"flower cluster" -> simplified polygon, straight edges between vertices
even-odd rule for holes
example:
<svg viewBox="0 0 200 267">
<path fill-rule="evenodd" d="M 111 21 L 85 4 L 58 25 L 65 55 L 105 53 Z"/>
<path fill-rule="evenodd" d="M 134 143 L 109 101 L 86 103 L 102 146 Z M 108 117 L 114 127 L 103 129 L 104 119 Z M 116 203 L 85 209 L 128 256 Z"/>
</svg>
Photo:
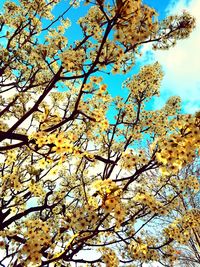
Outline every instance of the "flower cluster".
<svg viewBox="0 0 200 267">
<path fill-rule="evenodd" d="M 64 67 L 67 72 L 71 72 L 80 71 L 82 68 L 83 62 L 85 61 L 86 57 L 85 51 L 82 49 L 76 50 L 68 49 L 61 53 L 60 58 L 62 62 L 63 67 Z"/>
<path fill-rule="evenodd" d="M 96 211 L 93 206 L 87 205 L 83 206 L 85 207 L 80 207 L 75 209 L 72 213 L 67 215 L 68 216 L 70 221 L 69 226 L 71 228 L 75 230 L 76 231 L 82 231 L 90 229 L 94 229 L 97 226 L 98 218 Z"/>
<path fill-rule="evenodd" d="M 140 70 L 139 74 L 135 74 L 132 78 L 129 78 L 125 81 L 124 86 L 130 89 L 131 95 L 131 97 L 137 101 L 138 102 L 145 101 L 149 100 L 152 96 L 159 95 L 159 90 L 162 78 L 163 78 L 163 73 L 161 69 L 161 67 L 158 62 L 155 63 L 151 65 L 148 65 L 144 67 Z"/>
<path fill-rule="evenodd" d="M 133 199 L 133 201 L 134 201 L 141 204 L 148 206 L 151 211 L 156 213 L 161 214 L 163 215 L 167 213 L 167 210 L 162 203 L 155 198 L 152 194 L 147 192 L 143 192 L 141 191 L 140 193 L 139 191 Z"/>
<path fill-rule="evenodd" d="M 130 171 L 135 169 L 137 165 L 138 166 L 143 165 L 147 163 L 148 161 L 145 155 L 142 151 L 139 151 L 137 154 L 132 151 L 134 150 L 130 150 L 124 153 L 123 154 L 121 158 L 121 166 L 125 169 Z"/>
<path fill-rule="evenodd" d="M 32 181 L 29 186 L 29 191 L 31 192 L 33 196 L 37 197 L 41 197 L 45 196 L 45 192 L 43 186 L 44 185 L 40 182 L 34 183 L 36 182 Z"/>
<path fill-rule="evenodd" d="M 200 184 L 199 183 L 198 179 L 194 176 L 189 176 L 183 179 L 178 179 L 174 177 L 171 177 L 170 180 L 171 185 L 179 192 L 181 193 L 185 192 L 186 193 L 189 189 L 193 191 L 194 193 L 199 191 Z M 190 192 L 191 194 L 191 191 Z"/>
<path fill-rule="evenodd" d="M 53 146 L 52 150 L 56 152 L 57 154 L 68 153 L 72 153 L 73 149 L 73 144 L 72 142 L 75 135 L 69 134 L 68 136 L 64 133 L 54 133 L 47 135 L 47 133 L 43 131 L 37 131 L 39 132 L 32 133 L 29 137 L 29 139 L 34 140 L 35 140 L 36 145 L 40 147 L 40 148 L 45 146 L 46 145 L 53 145 Z"/>
<path fill-rule="evenodd" d="M 98 131 L 101 133 L 108 129 L 109 125 L 109 123 L 106 117 L 106 112 L 108 109 L 111 98 L 107 91 L 107 86 L 104 84 L 100 85 L 98 84 L 103 79 L 100 77 L 93 76 L 92 78 L 91 76 L 91 82 L 87 84 L 85 84 L 84 88 L 87 92 L 94 91 L 94 93 L 92 97 L 87 99 L 86 101 L 80 101 L 79 103 L 78 110 L 79 108 L 81 114 L 86 117 L 90 119 L 90 125 L 91 127 L 89 131 L 97 132 Z M 100 124 L 98 123 L 101 122 Z"/>
<path fill-rule="evenodd" d="M 8 164 L 8 165 L 13 163 L 13 161 L 14 163 L 17 157 L 17 154 L 15 150 L 10 150 L 6 153 L 7 157 L 6 160 L 6 164 Z"/>
<path fill-rule="evenodd" d="M 97 180 L 93 182 L 92 187 L 95 188 L 96 194 L 98 198 L 99 195 L 100 199 L 100 203 L 99 204 L 102 208 L 106 214 L 114 213 L 114 215 L 116 222 L 116 227 L 120 227 L 120 226 L 123 221 L 125 215 L 125 211 L 123 207 L 123 205 L 121 201 L 121 194 L 122 192 L 115 182 L 110 179 L 105 179 L 107 180 Z"/>
<path fill-rule="evenodd" d="M 129 250 L 132 258 L 136 260 L 137 259 L 142 260 L 140 261 L 145 262 L 147 260 L 158 260 L 159 257 L 157 251 L 155 250 L 149 250 L 148 247 L 147 243 L 145 243 L 141 240 L 136 240 L 138 241 L 132 241 L 129 246 Z"/>
<path fill-rule="evenodd" d="M 116 30 L 115 39 L 120 42 L 121 42 L 125 45 L 133 45 L 137 43 L 141 42 L 151 35 L 152 32 L 156 31 L 158 26 L 157 22 L 154 22 L 153 19 L 156 15 L 155 10 L 147 6 L 142 4 L 140 0 L 125 0 L 121 1 L 117 1 L 116 12 L 119 17 L 118 22 L 116 26 Z"/>
<path fill-rule="evenodd" d="M 103 263 L 105 263 L 106 267 L 118 267 L 119 265 L 119 259 L 118 259 L 116 254 L 112 249 L 108 248 L 104 249 L 106 248 L 102 248 L 101 251 L 103 253 L 102 258 Z"/>
<path fill-rule="evenodd" d="M 47 105 L 43 105 L 44 109 L 44 112 L 41 112 L 38 117 L 38 121 L 40 122 L 40 129 L 43 130 L 44 130 L 60 122 L 61 120 L 61 116 L 58 112 L 54 112 L 52 115 L 50 109 L 49 111 L 49 106 Z M 51 95 L 52 97 L 53 95 L 55 100 L 55 94 Z M 56 100 L 60 98 L 58 96 Z"/>
<path fill-rule="evenodd" d="M 20 251 L 21 256 L 23 260 L 24 260 L 26 264 L 32 263 L 33 264 L 39 264 L 41 261 L 42 254 L 41 253 L 41 249 L 46 246 L 51 242 L 50 230 L 50 226 L 45 222 L 40 221 L 42 220 L 36 219 L 38 220 L 28 220 L 25 224 L 27 230 L 25 233 L 26 243 L 25 243 Z M 26 255 L 26 258 L 24 258 L 24 255 Z"/>
<path fill-rule="evenodd" d="M 160 29 L 158 29 L 157 36 L 157 38 L 158 42 L 153 45 L 154 50 L 161 49 L 167 49 L 176 44 L 176 40 L 187 38 L 194 28 L 195 26 L 195 19 L 186 11 L 184 11 L 183 14 L 174 16 L 170 16 L 163 20 L 160 25 Z M 169 29 L 171 30 L 166 30 Z"/>
<path fill-rule="evenodd" d="M 161 167 L 160 171 L 166 174 L 170 172 L 175 174 L 184 166 L 189 162 L 191 162 L 195 156 L 199 148 L 200 138 L 199 140 L 200 132 L 200 125 L 199 118 L 195 117 L 186 118 L 185 124 L 184 121 L 180 126 L 175 120 L 175 125 L 179 132 L 172 134 L 164 140 L 162 138 L 159 143 L 160 151 L 156 153 L 156 159 L 161 163 Z"/>
<path fill-rule="evenodd" d="M 183 217 L 177 219 L 167 227 L 164 231 L 166 236 L 172 238 L 181 244 L 187 244 L 188 241 L 195 231 L 198 231 L 200 222 L 200 213 L 198 209 L 192 209 L 188 211 L 182 216 Z"/>
<path fill-rule="evenodd" d="M 2 176 L 2 181 L 1 188 L 2 194 L 5 194 L 6 192 L 6 190 L 13 189 L 18 192 L 20 190 L 23 188 L 23 184 L 21 182 L 20 176 L 18 172 L 18 170 L 15 166 L 12 171 L 12 173 L 8 174 L 4 174 L 6 175 Z"/>
</svg>

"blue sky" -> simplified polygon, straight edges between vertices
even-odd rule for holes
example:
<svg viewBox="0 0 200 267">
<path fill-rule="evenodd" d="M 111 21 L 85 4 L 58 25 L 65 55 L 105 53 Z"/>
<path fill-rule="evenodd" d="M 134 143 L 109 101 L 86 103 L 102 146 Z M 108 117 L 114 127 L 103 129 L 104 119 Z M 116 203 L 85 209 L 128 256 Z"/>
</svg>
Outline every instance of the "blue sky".
<svg viewBox="0 0 200 267">
<path fill-rule="evenodd" d="M 165 74 L 161 88 L 161 96 L 158 98 L 154 98 L 149 107 L 153 109 L 161 108 L 169 97 L 175 95 L 181 96 L 183 106 L 182 111 L 185 113 L 193 113 L 200 109 L 200 54 L 199 50 L 200 44 L 200 21 L 198 13 L 200 9 L 200 0 L 143 0 L 143 2 L 156 9 L 159 14 L 159 18 L 160 20 L 164 18 L 168 15 L 179 13 L 187 9 L 192 15 L 196 17 L 197 22 L 197 26 L 189 39 L 179 41 L 175 47 L 167 51 L 162 51 L 152 52 L 151 45 L 144 46 L 143 51 L 143 56 L 137 59 L 136 64 L 132 72 L 125 75 L 105 75 L 104 79 L 108 85 L 109 91 L 113 96 L 119 95 L 124 96 L 126 93 L 121 87 L 122 82 L 130 75 L 138 71 L 140 66 L 158 61 L 161 63 Z M 72 26 L 68 33 L 74 39 L 80 38 L 80 32 L 75 21 L 88 9 L 82 6 L 79 8 L 71 10 L 68 15 L 72 21 Z M 59 12 L 61 7 L 56 10 Z"/>
<path fill-rule="evenodd" d="M 160 51 L 152 52 L 148 46 L 143 48 L 143 65 L 156 60 L 160 62 L 164 70 L 165 75 L 163 81 L 161 89 L 161 97 L 154 100 L 153 106 L 158 108 L 162 106 L 167 98 L 172 95 L 177 95 L 181 96 L 183 103 L 183 113 L 193 113 L 200 109 L 200 49 L 199 51 L 200 43 L 200 17 L 199 19 L 200 1 L 198 0 L 177 0 L 175 1 L 167 1 L 168 5 L 164 7 L 164 12 L 166 15 L 173 14 L 180 14 L 184 10 L 188 10 L 196 19 L 196 27 L 188 39 L 183 40 L 179 41 L 175 47 L 170 49 L 167 51 Z M 155 0 L 154 2 L 161 2 Z"/>
<path fill-rule="evenodd" d="M 167 98 L 173 95 L 180 95 L 183 101 L 183 112 L 188 113 L 193 113 L 200 108 L 200 54 L 199 50 L 200 44 L 200 21 L 198 13 L 200 9 L 200 0 L 143 0 L 143 2 L 155 8 L 159 15 L 159 19 L 163 19 L 170 14 L 179 13 L 183 10 L 187 10 L 197 18 L 197 26 L 189 39 L 179 41 L 175 47 L 167 51 L 161 51 L 153 52 L 150 45 L 145 46 L 142 50 L 143 52 L 143 56 L 137 59 L 136 64 L 132 72 L 126 75 L 106 75 L 104 79 L 108 85 L 109 91 L 113 96 L 120 95 L 125 96 L 125 91 L 121 87 L 122 82 L 133 73 L 138 71 L 139 67 L 143 65 L 158 61 L 161 63 L 165 74 L 161 88 L 161 97 L 154 99 L 149 107 L 153 109 L 162 107 Z M 81 7 L 72 9 L 70 11 L 67 15 L 72 22 L 72 27 L 67 32 L 68 38 L 72 40 L 79 39 L 81 33 L 76 22 L 79 17 L 84 15 L 88 7 L 81 5 Z M 68 5 L 68 0 L 64 0 L 55 10 L 55 14 L 59 14 L 63 9 L 63 5 Z M 5 1 L 0 1 L 0 9 Z"/>
</svg>

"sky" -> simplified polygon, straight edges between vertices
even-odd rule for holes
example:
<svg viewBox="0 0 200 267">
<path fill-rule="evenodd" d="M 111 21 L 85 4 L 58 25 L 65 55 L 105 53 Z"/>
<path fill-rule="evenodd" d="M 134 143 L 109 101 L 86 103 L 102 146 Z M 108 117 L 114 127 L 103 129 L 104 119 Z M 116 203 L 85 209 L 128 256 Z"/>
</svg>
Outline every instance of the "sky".
<svg viewBox="0 0 200 267">
<path fill-rule="evenodd" d="M 159 14 L 159 19 L 162 19 L 171 14 L 178 14 L 184 10 L 188 10 L 196 19 L 196 28 L 188 39 L 178 41 L 176 46 L 166 51 L 152 51 L 151 45 L 146 45 L 142 48 L 143 56 L 137 59 L 136 64 L 132 72 L 127 75 L 110 75 L 105 76 L 105 81 L 108 85 L 109 91 L 113 96 L 120 95 L 124 97 L 125 93 L 121 87 L 122 82 L 131 74 L 137 72 L 141 66 L 158 61 L 161 65 L 164 71 L 164 77 L 161 88 L 161 97 L 155 97 L 151 103 L 150 108 L 153 109 L 157 109 L 161 108 L 169 97 L 173 95 L 178 95 L 182 98 L 183 104 L 182 112 L 187 113 L 195 113 L 200 107 L 200 27 L 200 19 L 199 15 L 200 5 L 200 0 L 143 0 L 143 2 L 156 9 Z M 88 8 L 82 5 L 80 8 L 71 9 L 67 16 L 72 20 L 72 27 L 68 29 L 68 34 L 72 40 L 79 39 L 81 34 L 76 23 L 77 19 L 84 14 Z M 63 10 L 63 4 L 56 8 L 55 13 L 58 14 Z M 0 11 L 3 3 L 6 1 L 2 0 L 0 3 Z M 68 0 L 63 1 L 64 5 L 68 5 Z"/>
<path fill-rule="evenodd" d="M 165 75 L 162 83 L 161 92 L 161 98 L 156 98 L 153 105 L 156 109 L 162 106 L 167 98 L 172 95 L 177 95 L 181 96 L 183 103 L 183 113 L 194 113 L 200 109 L 200 40 L 200 19 L 199 15 L 200 5 L 200 0 L 192 0 L 188 1 L 184 0 L 179 0 L 177 1 L 167 1 L 168 5 L 165 6 L 163 10 L 166 15 L 173 14 L 180 14 L 180 12 L 184 10 L 188 10 L 196 19 L 196 27 L 188 39 L 182 40 L 177 42 L 176 46 L 166 51 L 158 51 L 152 52 L 148 46 L 143 49 L 143 63 L 145 64 L 156 61 L 159 61 L 163 68 Z M 149 2 L 161 2 L 156 0 L 152 0 Z"/>
<path fill-rule="evenodd" d="M 196 18 L 196 27 L 188 39 L 178 41 L 176 46 L 166 51 L 152 51 L 151 45 L 147 45 L 142 48 L 143 56 L 137 60 L 137 63 L 133 69 L 133 73 L 137 72 L 141 66 L 158 61 L 161 65 L 164 72 L 164 76 L 161 88 L 161 97 L 155 97 L 151 103 L 150 108 L 153 109 L 157 109 L 161 108 L 169 97 L 176 95 L 180 96 L 182 100 L 182 113 L 194 113 L 200 109 L 200 34 L 200 19 L 199 15 L 200 5 L 200 0 L 143 0 L 143 2 L 156 9 L 159 14 L 159 20 L 163 19 L 167 16 L 173 14 L 179 14 L 184 10 L 188 11 Z M 113 96 L 125 94 L 121 88 L 122 83 L 130 74 L 125 75 L 105 76 L 105 80 L 108 85 L 109 90 Z M 74 26 L 77 27 L 75 21 L 80 15 L 82 13 L 84 13 L 83 7 L 72 10 L 73 14 L 72 30 Z M 71 32 L 73 37 L 78 37 L 79 31 Z"/>
</svg>

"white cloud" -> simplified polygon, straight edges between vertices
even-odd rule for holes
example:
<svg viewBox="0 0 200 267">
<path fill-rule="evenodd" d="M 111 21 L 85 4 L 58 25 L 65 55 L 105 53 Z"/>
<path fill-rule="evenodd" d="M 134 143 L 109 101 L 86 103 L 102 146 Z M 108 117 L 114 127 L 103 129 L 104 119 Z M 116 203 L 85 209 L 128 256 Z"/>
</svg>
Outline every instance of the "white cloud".
<svg viewBox="0 0 200 267">
<path fill-rule="evenodd" d="M 188 1 L 184 0 L 180 0 L 178 1 L 171 1 L 166 11 L 167 15 L 172 14 L 180 14 L 184 10 L 189 11 L 196 19 L 196 27 L 188 39 L 182 40 L 177 42 L 176 46 L 166 51 L 157 51 L 150 53 L 150 54 L 146 52 L 146 58 L 149 61 L 156 60 L 160 62 L 163 67 L 165 74 L 162 86 L 161 92 L 167 96 L 172 95 L 177 95 L 181 96 L 184 105 L 183 107 L 185 112 L 192 113 L 200 109 L 200 17 L 199 19 L 200 1 L 198 0 L 192 0 Z M 155 101 L 155 105 L 157 104 Z"/>
</svg>

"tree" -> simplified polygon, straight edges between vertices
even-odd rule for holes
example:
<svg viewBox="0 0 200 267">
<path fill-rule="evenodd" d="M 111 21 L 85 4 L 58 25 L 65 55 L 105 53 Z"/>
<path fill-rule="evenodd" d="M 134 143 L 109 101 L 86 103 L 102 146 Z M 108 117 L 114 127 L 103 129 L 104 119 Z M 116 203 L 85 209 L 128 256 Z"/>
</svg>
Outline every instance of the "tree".
<svg viewBox="0 0 200 267">
<path fill-rule="evenodd" d="M 180 222 L 180 217 L 184 218 L 186 214 L 190 216 L 191 210 L 196 213 L 197 218 L 199 215 L 199 193 L 194 194 L 194 191 L 191 192 L 191 187 L 187 181 L 191 181 L 194 179 L 197 184 L 199 183 L 199 179 L 194 178 L 196 177 L 200 178 L 199 177 L 199 158 L 194 159 L 192 163 L 188 164 L 181 170 L 176 178 L 182 187 L 182 191 L 179 198 L 181 203 L 175 208 L 175 216 L 176 222 L 179 227 L 183 226 L 179 224 Z M 200 259 L 199 247 L 200 241 L 199 236 L 199 232 L 192 228 L 188 242 L 184 242 L 181 244 L 179 244 L 180 251 L 180 255 L 178 259 L 180 266 L 196 266 Z M 187 235 L 188 230 L 184 233 Z"/>
<path fill-rule="evenodd" d="M 88 13 L 78 21 L 82 36 L 71 44 L 68 43 L 67 32 L 70 22 L 66 15 L 78 2 L 74 0 L 67 6 L 63 2 L 64 12 L 54 17 L 52 13 L 54 6 L 62 4 L 62 0 L 20 0 L 16 3 L 8 1 L 4 5 L 4 11 L 0 16 L 1 43 L 0 64 L 1 115 L 0 128 L 1 177 L 0 228 L 1 266 L 69 266 L 72 262 L 87 264 L 87 266 L 140 266 L 144 263 L 159 262 L 164 266 L 172 266 L 183 257 L 193 240 L 196 258 L 186 258 L 194 264 L 199 263 L 199 225 L 200 221 L 199 204 L 194 206 L 192 200 L 198 201 L 197 194 L 199 186 L 198 175 L 188 175 L 184 170 L 198 156 L 200 115 L 180 114 L 180 97 L 171 97 L 162 109 L 154 111 L 147 110 L 146 103 L 154 96 L 158 96 L 163 73 L 158 62 L 142 67 L 139 73 L 135 74 L 123 83 L 129 92 L 126 98 L 111 96 L 104 81 L 105 74 L 126 73 L 134 67 L 136 54 L 140 52 L 140 47 L 151 42 L 154 49 L 168 49 L 178 40 L 188 37 L 195 24 L 194 18 L 185 12 L 180 16 L 171 16 L 160 22 L 154 9 L 137 0 L 106 1 L 100 0 L 83 2 L 88 5 Z M 80 251 L 92 251 L 92 257 L 81 256 Z"/>
</svg>

